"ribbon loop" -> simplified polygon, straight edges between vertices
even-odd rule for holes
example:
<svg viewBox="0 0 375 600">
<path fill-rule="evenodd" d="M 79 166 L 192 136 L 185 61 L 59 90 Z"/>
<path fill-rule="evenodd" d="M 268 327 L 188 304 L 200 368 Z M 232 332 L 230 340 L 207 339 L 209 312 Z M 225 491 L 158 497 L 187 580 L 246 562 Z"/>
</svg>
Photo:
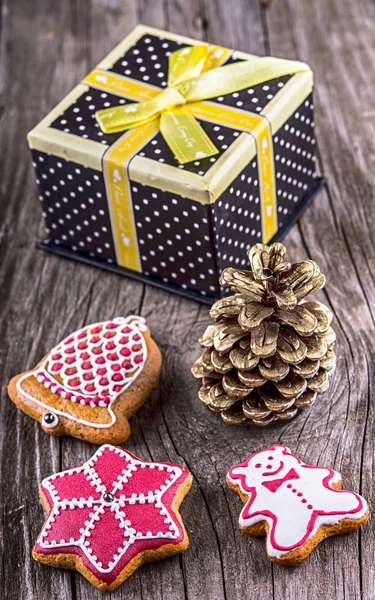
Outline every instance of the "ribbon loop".
<svg viewBox="0 0 375 600">
<path fill-rule="evenodd" d="M 246 89 L 274 78 L 309 70 L 309 66 L 304 63 L 269 57 L 258 57 L 218 67 L 222 58 L 227 56 L 227 50 L 214 47 L 210 49 L 205 43 L 194 46 L 185 47 L 172 53 L 169 57 L 168 87 L 160 92 L 155 98 L 137 103 L 100 110 L 95 114 L 103 133 L 115 133 L 145 124 L 154 119 L 161 117 L 161 132 L 167 143 L 181 164 L 200 158 L 213 156 L 218 150 L 191 113 L 183 105 L 213 98 Z"/>
<path fill-rule="evenodd" d="M 190 47 L 185 47 L 172 53 L 169 57 L 168 84 L 168 87 L 174 87 L 182 82 L 200 75 L 202 71 L 208 56 L 208 48 L 207 43 Z"/>
</svg>

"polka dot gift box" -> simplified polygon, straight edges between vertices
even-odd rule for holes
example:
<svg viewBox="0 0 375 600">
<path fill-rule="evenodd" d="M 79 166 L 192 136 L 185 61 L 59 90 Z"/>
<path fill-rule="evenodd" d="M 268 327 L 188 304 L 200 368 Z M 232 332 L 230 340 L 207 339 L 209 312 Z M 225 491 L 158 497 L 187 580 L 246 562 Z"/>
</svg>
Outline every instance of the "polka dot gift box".
<svg viewBox="0 0 375 600">
<path fill-rule="evenodd" d="M 219 274 L 228 265 L 245 266 L 245 250 L 255 243 L 280 239 L 316 192 L 322 180 L 315 175 L 314 107 L 312 98 L 313 76 L 308 66 L 299 62 L 253 56 L 139 25 L 28 135 L 48 238 L 40 245 L 48 250 L 128 275 L 210 303 L 225 293 L 218 283 Z"/>
</svg>

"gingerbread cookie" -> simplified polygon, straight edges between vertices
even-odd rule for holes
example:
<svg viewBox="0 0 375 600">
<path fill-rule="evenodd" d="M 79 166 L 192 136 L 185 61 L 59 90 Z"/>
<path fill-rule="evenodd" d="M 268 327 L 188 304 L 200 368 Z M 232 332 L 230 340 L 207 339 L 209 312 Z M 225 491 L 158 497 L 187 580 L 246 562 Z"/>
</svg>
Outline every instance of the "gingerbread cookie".
<svg viewBox="0 0 375 600">
<path fill-rule="evenodd" d="M 8 389 L 10 398 L 26 413 L 40 422 L 43 430 L 52 435 L 68 434 L 98 444 L 109 442 L 118 444 L 127 440 L 131 432 L 128 420 L 147 399 L 158 380 L 161 368 L 161 355 L 142 317 L 132 315 L 126 318 L 119 317 L 108 321 L 86 326 L 69 336 L 48 353 L 34 369 L 16 376 L 10 382 Z"/>
<path fill-rule="evenodd" d="M 33 551 L 34 559 L 46 565 L 77 570 L 96 587 L 103 591 L 113 591 L 143 563 L 167 557 L 187 549 L 189 542 L 178 508 L 191 486 L 192 475 L 179 465 L 174 464 L 142 461 L 124 449 L 109 445 L 102 445 L 92 458 L 80 466 L 48 477 L 40 485 L 41 500 L 48 515 Z"/>
<path fill-rule="evenodd" d="M 366 500 L 354 492 L 341 490 L 341 477 L 339 473 L 329 468 L 304 464 L 300 459 L 292 454 L 289 449 L 281 445 L 276 445 L 251 455 L 246 461 L 231 468 L 227 476 L 228 487 L 240 496 L 244 504 L 239 520 L 240 529 L 250 535 L 257 536 L 266 535 L 266 547 L 269 558 L 276 563 L 283 565 L 294 565 L 306 559 L 320 541 L 329 536 L 354 530 L 360 528 L 367 520 L 369 513 Z"/>
</svg>

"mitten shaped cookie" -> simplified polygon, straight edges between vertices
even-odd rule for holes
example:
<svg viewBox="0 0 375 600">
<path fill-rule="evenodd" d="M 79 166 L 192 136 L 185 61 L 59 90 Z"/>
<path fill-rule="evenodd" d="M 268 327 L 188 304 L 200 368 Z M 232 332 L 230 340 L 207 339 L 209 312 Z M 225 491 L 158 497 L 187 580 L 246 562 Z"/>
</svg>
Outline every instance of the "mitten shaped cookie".
<svg viewBox="0 0 375 600">
<path fill-rule="evenodd" d="M 145 402 L 158 380 L 161 368 L 161 355 L 142 317 L 132 315 L 126 318 L 118 317 L 111 320 L 86 326 L 70 335 L 49 352 L 34 369 L 16 376 L 10 381 L 8 389 L 10 398 L 27 414 L 40 422 L 44 431 L 52 435 L 68 434 L 95 443 L 122 443 L 129 438 L 131 432 L 128 420 Z"/>
<path fill-rule="evenodd" d="M 79 466 L 46 478 L 40 485 L 40 497 L 48 515 L 33 551 L 34 559 L 46 565 L 77 570 L 96 587 L 103 591 L 112 591 L 144 563 L 173 555 L 187 549 L 189 540 L 178 510 L 183 499 L 191 487 L 192 475 L 180 465 L 175 464 L 143 461 L 124 449 L 104 444 L 88 461 Z"/>
<path fill-rule="evenodd" d="M 367 504 L 364 498 L 354 492 L 341 489 L 342 481 L 339 473 L 329 468 L 305 464 L 284 446 L 277 444 L 269 448 L 251 455 L 246 461 L 231 468 L 227 476 L 228 486 L 240 496 L 244 504 L 239 520 L 240 529 L 251 536 L 266 536 L 267 554 L 272 561 L 284 565 L 294 565 L 307 558 L 320 541 L 329 536 L 358 529 L 366 522 L 369 513 Z"/>
</svg>

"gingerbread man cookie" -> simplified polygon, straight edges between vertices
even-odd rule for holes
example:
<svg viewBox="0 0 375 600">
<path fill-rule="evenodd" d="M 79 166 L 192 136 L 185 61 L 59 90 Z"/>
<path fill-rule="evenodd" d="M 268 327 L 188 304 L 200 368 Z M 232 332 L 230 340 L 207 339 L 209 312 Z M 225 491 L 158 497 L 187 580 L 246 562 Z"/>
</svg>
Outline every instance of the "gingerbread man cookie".
<svg viewBox="0 0 375 600">
<path fill-rule="evenodd" d="M 131 432 L 128 420 L 147 399 L 158 380 L 161 368 L 161 355 L 142 317 L 132 315 L 126 318 L 121 317 L 87 326 L 70 335 L 56 346 L 34 369 L 16 376 L 10 382 L 8 389 L 10 398 L 26 413 L 40 422 L 45 432 L 54 435 L 68 434 L 95 443 L 122 443 L 127 440 Z"/>
<path fill-rule="evenodd" d="M 189 546 L 188 537 L 178 510 L 182 500 L 191 487 L 192 475 L 181 466 L 174 464 L 142 461 L 124 449 L 104 444 L 92 458 L 80 466 L 48 477 L 40 485 L 41 500 L 48 515 L 33 551 L 34 559 L 49 566 L 76 569 L 96 587 L 103 591 L 112 591 L 145 562 L 156 560 L 181 552 Z"/>
<path fill-rule="evenodd" d="M 227 476 L 228 486 L 240 496 L 244 504 L 239 520 L 240 529 L 246 533 L 255 536 L 266 535 L 267 554 L 272 561 L 284 565 L 294 565 L 307 558 L 320 541 L 329 536 L 358 529 L 366 522 L 369 514 L 367 503 L 362 497 L 354 492 L 341 490 L 341 477 L 339 473 L 329 468 L 304 464 L 300 459 L 292 454 L 289 449 L 281 445 L 275 445 L 269 448 L 251 455 L 246 461 L 231 468 Z"/>
</svg>

